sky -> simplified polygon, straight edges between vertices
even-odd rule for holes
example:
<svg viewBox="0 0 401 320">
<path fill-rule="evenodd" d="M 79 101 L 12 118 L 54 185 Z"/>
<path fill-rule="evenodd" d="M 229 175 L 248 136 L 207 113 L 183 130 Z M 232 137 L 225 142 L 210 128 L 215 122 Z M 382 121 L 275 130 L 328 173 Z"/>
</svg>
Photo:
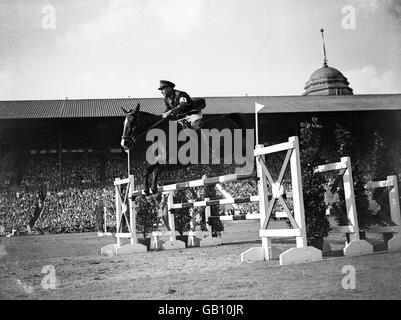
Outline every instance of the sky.
<svg viewBox="0 0 401 320">
<path fill-rule="evenodd" d="M 0 0 L 0 100 L 82 99 L 91 98 L 162 97 L 157 88 L 161 78 L 176 83 L 176 88 L 187 92 L 192 96 L 266 96 L 301 95 L 311 74 L 323 65 L 321 28 L 324 27 L 328 65 L 341 71 L 348 79 L 355 94 L 401 93 L 401 0 L 29 0 Z"/>
</svg>

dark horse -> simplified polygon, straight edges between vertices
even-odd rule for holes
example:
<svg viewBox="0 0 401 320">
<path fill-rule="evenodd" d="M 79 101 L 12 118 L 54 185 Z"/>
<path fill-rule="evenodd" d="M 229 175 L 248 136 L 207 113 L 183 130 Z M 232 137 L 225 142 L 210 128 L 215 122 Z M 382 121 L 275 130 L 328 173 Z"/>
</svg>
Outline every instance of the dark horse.
<svg viewBox="0 0 401 320">
<path fill-rule="evenodd" d="M 166 125 L 169 121 L 161 116 L 140 111 L 140 106 L 138 102 L 137 107 L 128 111 L 124 109 L 122 109 L 125 114 L 125 118 L 121 143 L 122 147 L 127 151 L 135 151 L 135 144 L 139 143 L 141 137 L 142 137 L 151 129 L 155 128 L 163 130 L 167 137 L 168 142 L 169 131 Z M 145 195 L 150 195 L 149 182 L 149 175 L 153 173 L 151 188 L 152 193 L 156 194 L 158 189 L 157 182 L 158 176 L 161 171 L 166 171 L 173 170 L 183 165 L 179 163 L 177 164 L 172 162 L 168 156 L 165 164 L 158 162 L 152 164 L 147 161 L 145 167 L 143 179 L 144 191 Z M 202 119 L 202 129 L 215 129 L 220 130 L 227 129 L 232 130 L 237 129 L 246 129 L 242 118 L 239 114 L 233 113 L 233 114 L 217 116 L 204 121 Z M 242 151 L 246 148 L 246 139 L 244 134 L 241 135 Z M 203 98 L 193 98 L 194 102 L 200 101 L 200 103 L 205 103 Z M 201 130 L 197 130 L 198 137 L 202 135 Z M 212 152 L 209 152 L 209 156 L 211 156 Z M 242 130 L 243 133 L 246 131 Z"/>
</svg>

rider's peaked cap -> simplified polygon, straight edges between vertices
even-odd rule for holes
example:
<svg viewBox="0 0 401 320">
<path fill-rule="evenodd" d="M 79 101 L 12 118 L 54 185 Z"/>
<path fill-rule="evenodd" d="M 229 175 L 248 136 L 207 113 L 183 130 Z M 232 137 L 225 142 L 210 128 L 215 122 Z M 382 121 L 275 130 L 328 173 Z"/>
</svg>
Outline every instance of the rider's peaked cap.
<svg viewBox="0 0 401 320">
<path fill-rule="evenodd" d="M 174 88 L 175 86 L 175 84 L 169 81 L 165 80 L 160 80 L 160 85 L 158 89 L 159 90 L 161 90 L 166 87 L 170 87 Z"/>
</svg>

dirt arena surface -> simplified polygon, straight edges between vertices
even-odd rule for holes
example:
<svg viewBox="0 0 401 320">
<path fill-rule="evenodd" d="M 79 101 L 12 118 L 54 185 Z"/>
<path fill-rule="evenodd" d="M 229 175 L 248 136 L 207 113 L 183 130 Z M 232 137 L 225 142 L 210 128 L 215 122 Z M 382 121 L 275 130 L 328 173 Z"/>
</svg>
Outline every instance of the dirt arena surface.
<svg viewBox="0 0 401 320">
<path fill-rule="evenodd" d="M 226 223 L 222 246 L 168 251 L 154 251 L 133 255 L 108 257 L 100 255 L 100 247 L 115 242 L 115 237 L 98 237 L 96 233 L 24 236 L 0 239 L 0 299 L 136 299 L 172 299 L 176 300 L 197 299 L 215 300 L 232 299 L 246 300 L 289 299 L 401 299 L 401 252 L 393 253 L 382 252 L 383 244 L 380 238 L 368 238 L 374 245 L 376 253 L 372 255 L 349 258 L 340 257 L 341 251 L 336 252 L 324 257 L 324 261 L 290 266 L 279 266 L 278 261 L 262 262 L 244 264 L 240 263 L 240 254 L 251 247 L 260 244 L 258 236 L 259 221 L 235 221 Z M 351 266 L 355 268 L 356 288 L 352 290 L 344 290 L 341 283 L 346 274 L 342 272 L 344 266 Z M 53 265 L 56 275 L 56 289 L 43 289 L 42 282 L 47 273 L 42 273 L 43 267 Z M 329 238 L 335 249 L 341 250 L 345 237 L 338 236 Z M 294 246 L 293 241 L 282 241 L 273 243 L 283 250 Z"/>
</svg>

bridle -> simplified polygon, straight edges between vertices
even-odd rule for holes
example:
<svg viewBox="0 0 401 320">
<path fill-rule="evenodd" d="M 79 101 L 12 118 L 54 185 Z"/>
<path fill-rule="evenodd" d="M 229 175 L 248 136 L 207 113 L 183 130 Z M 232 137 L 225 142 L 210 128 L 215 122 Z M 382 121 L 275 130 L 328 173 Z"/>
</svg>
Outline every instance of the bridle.
<svg viewBox="0 0 401 320">
<path fill-rule="evenodd" d="M 151 126 L 143 132 L 136 136 L 137 137 L 123 135 L 121 138 L 124 139 L 132 139 L 130 140 L 134 143 L 141 137 L 146 134 L 151 130 L 167 119 L 168 118 L 162 118 L 156 122 Z"/>
</svg>

